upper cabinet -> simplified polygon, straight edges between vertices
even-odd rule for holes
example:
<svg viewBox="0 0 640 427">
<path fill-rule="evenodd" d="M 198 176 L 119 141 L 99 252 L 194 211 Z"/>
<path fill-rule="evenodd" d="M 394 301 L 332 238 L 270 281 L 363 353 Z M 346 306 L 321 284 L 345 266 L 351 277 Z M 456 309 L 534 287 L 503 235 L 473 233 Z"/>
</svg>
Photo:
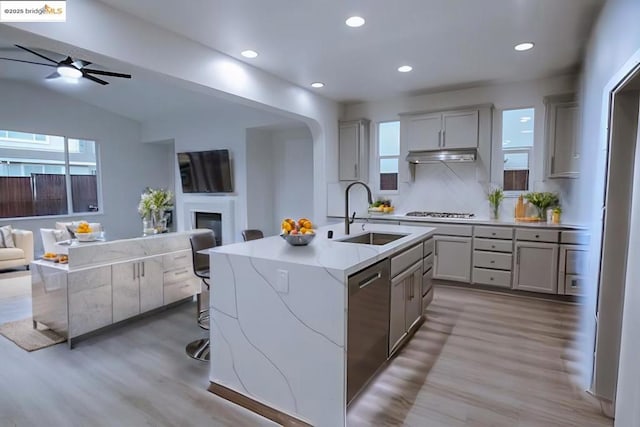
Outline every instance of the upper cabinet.
<svg viewBox="0 0 640 427">
<path fill-rule="evenodd" d="M 578 111 L 578 104 L 573 95 L 548 96 L 544 99 L 545 105 L 545 140 L 547 157 L 546 162 L 547 166 L 546 170 L 548 178 L 574 178 L 578 177 L 580 155 L 577 141 Z"/>
<path fill-rule="evenodd" d="M 408 151 L 434 150 L 446 148 L 478 148 L 479 117 L 478 110 L 464 110 L 406 116 L 407 144 Z"/>
<path fill-rule="evenodd" d="M 344 181 L 368 181 L 369 147 L 369 120 L 363 119 L 351 121 L 343 121 L 339 123 L 339 180 Z"/>
</svg>

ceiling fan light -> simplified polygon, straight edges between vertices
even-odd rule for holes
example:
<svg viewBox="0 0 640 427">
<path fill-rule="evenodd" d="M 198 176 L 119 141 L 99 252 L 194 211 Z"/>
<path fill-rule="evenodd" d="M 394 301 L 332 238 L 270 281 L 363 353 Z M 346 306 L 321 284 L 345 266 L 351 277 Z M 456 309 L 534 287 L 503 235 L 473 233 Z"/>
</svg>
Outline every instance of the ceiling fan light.
<svg viewBox="0 0 640 427">
<path fill-rule="evenodd" d="M 60 64 L 57 68 L 57 72 L 63 77 L 67 78 L 78 79 L 82 77 L 82 72 L 78 69 L 74 67 L 71 65 L 64 64 Z"/>
</svg>

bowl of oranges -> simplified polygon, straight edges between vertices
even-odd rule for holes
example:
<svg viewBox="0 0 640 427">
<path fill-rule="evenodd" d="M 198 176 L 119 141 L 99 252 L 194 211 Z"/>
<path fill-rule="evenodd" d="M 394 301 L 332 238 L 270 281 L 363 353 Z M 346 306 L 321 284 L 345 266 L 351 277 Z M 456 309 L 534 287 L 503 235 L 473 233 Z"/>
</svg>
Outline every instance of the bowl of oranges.
<svg viewBox="0 0 640 427">
<path fill-rule="evenodd" d="M 280 236 L 291 245 L 296 246 L 304 246 L 309 244 L 315 236 L 315 232 L 313 228 L 314 227 L 312 221 L 306 218 L 301 218 L 296 221 L 290 218 L 287 218 L 281 221 L 281 227 L 282 231 Z"/>
<path fill-rule="evenodd" d="M 97 240 L 100 234 L 99 232 L 94 232 L 94 231 L 87 222 L 81 222 L 77 227 L 74 232 L 75 236 L 79 242 L 89 242 Z"/>
</svg>

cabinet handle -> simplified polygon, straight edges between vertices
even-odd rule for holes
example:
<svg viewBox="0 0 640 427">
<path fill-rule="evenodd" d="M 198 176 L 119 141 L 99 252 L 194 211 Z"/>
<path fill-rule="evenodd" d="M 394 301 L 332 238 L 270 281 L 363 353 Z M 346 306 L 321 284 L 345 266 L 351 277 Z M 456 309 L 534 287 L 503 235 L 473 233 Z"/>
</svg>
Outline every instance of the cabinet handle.
<svg viewBox="0 0 640 427">
<path fill-rule="evenodd" d="M 354 164 L 354 176 L 357 177 L 358 177 L 358 171 L 357 164 Z"/>
<path fill-rule="evenodd" d="M 495 245 L 491 245 L 491 248 L 494 249 L 495 249 Z"/>
<path fill-rule="evenodd" d="M 494 277 L 490 277 L 490 281 L 494 281 Z"/>
<path fill-rule="evenodd" d="M 555 156 L 552 156 L 551 159 L 550 170 L 550 174 L 553 174 L 555 169 Z"/>
<path fill-rule="evenodd" d="M 520 248 L 518 247 L 517 251 L 516 264 L 519 265 L 520 263 Z"/>
<path fill-rule="evenodd" d="M 494 232 L 492 232 L 492 236 L 495 236 L 497 234 Z"/>
<path fill-rule="evenodd" d="M 441 147 L 441 132 L 443 131 L 439 130 L 438 133 L 438 147 Z"/>
<path fill-rule="evenodd" d="M 577 279 L 572 279 L 571 282 L 571 287 L 573 288 L 577 288 L 578 286 Z"/>
<path fill-rule="evenodd" d="M 535 238 L 539 238 L 540 237 L 538 233 L 537 235 L 536 233 Z"/>
<path fill-rule="evenodd" d="M 361 289 L 373 283 L 381 277 L 381 272 L 379 272 L 377 273 L 365 280 L 359 283 L 359 288 Z"/>
<path fill-rule="evenodd" d="M 495 260 L 491 260 L 490 262 L 491 264 L 495 264 Z"/>
<path fill-rule="evenodd" d="M 145 275 L 145 263 L 147 263 L 143 261 L 142 264 L 142 277 L 146 276 Z"/>
<path fill-rule="evenodd" d="M 438 255 L 438 247 L 437 242 L 438 241 L 434 242 L 434 257 L 437 257 Z"/>
<path fill-rule="evenodd" d="M 442 147 L 445 147 L 446 145 L 446 132 L 444 129 L 442 132 Z"/>
<path fill-rule="evenodd" d="M 137 279 L 136 278 L 136 269 L 137 263 L 136 263 L 134 264 L 133 265 L 133 280 Z"/>
</svg>

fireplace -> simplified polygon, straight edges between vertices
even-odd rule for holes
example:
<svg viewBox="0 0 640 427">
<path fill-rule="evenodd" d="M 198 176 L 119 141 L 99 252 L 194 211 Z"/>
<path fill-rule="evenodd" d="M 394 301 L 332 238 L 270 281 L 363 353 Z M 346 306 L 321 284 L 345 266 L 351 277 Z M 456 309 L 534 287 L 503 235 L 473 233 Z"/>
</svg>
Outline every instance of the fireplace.
<svg viewBox="0 0 640 427">
<path fill-rule="evenodd" d="M 221 246 L 223 242 L 222 241 L 222 214 L 213 212 L 199 212 L 194 212 L 195 216 L 195 224 L 196 228 L 205 228 L 213 230 L 215 236 L 216 246 Z"/>
</svg>

